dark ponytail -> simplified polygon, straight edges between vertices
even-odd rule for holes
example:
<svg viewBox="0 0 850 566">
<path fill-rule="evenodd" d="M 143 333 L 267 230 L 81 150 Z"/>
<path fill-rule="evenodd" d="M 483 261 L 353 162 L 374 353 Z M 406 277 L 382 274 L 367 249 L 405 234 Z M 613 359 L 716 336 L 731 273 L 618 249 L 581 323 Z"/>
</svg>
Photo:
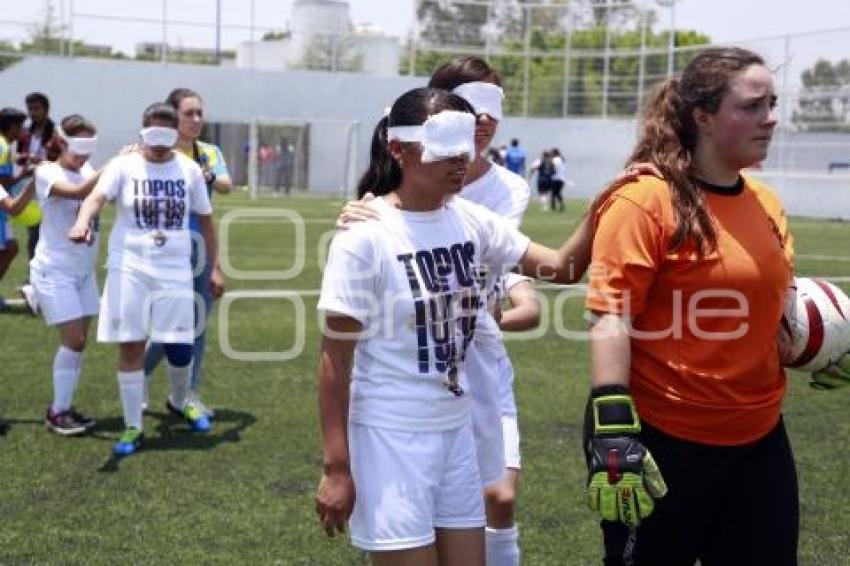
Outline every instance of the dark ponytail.
<svg viewBox="0 0 850 566">
<path fill-rule="evenodd" d="M 444 110 L 452 110 L 475 113 L 470 104 L 459 96 L 440 89 L 423 87 L 408 91 L 395 101 L 388 115 L 383 117 L 377 124 L 373 134 L 370 152 L 370 163 L 357 185 L 358 198 L 362 198 L 365 193 L 371 192 L 377 196 L 385 195 L 399 187 L 403 178 L 403 172 L 398 162 L 393 158 L 388 149 L 387 128 L 393 126 L 413 126 L 423 124 L 429 116 Z"/>
<path fill-rule="evenodd" d="M 362 198 L 368 191 L 378 196 L 386 195 L 400 185 L 402 178 L 401 168 L 389 152 L 387 146 L 387 129 L 389 120 L 389 116 L 384 116 L 378 123 L 373 134 L 370 151 L 370 165 L 358 183 L 357 190 L 358 198 Z"/>
</svg>

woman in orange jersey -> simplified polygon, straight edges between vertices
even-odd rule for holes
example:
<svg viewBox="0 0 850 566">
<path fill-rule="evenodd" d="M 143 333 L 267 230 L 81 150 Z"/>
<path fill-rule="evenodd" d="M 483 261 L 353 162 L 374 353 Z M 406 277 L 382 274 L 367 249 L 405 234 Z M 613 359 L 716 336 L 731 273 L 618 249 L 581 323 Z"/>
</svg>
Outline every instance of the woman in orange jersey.
<svg viewBox="0 0 850 566">
<path fill-rule="evenodd" d="M 776 122 L 776 98 L 771 74 L 759 55 L 740 48 L 712 48 L 695 57 L 680 77 L 663 83 L 648 103 L 640 138 L 629 161 L 651 161 L 664 173 L 664 180 L 646 176 L 617 190 L 598 212 L 587 308 L 595 314 L 591 332 L 592 390 L 588 405 L 584 444 L 589 470 L 588 504 L 602 516 L 606 564 L 724 564 L 796 564 L 799 513 L 796 471 L 780 410 L 786 387 L 775 341 L 787 287 L 792 276 L 792 241 L 782 205 L 768 187 L 741 175 L 741 170 L 764 159 Z"/>
</svg>

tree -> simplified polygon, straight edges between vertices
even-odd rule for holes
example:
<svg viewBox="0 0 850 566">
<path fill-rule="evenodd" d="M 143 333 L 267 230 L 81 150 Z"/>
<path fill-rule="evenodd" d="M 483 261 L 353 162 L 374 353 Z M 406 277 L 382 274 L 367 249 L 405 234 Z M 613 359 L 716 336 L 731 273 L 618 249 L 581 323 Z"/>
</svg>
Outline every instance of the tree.
<svg viewBox="0 0 850 566">
<path fill-rule="evenodd" d="M 419 0 L 418 13 L 427 19 L 418 21 L 422 42 L 417 41 L 412 68 L 416 75 L 430 75 L 438 66 L 456 55 L 475 53 L 485 56 L 501 74 L 506 95 L 505 113 L 542 116 L 583 115 L 634 115 L 637 111 L 641 93 L 667 76 L 669 31 L 657 32 L 653 30 L 656 20 L 654 11 L 640 12 L 624 0 L 610 0 L 618 8 L 607 13 L 600 7 L 610 3 L 606 0 L 551 1 L 526 9 L 519 0 L 491 0 L 489 30 L 493 38 L 488 48 L 468 32 L 472 13 L 468 8 L 483 8 L 433 0 Z M 710 37 L 695 31 L 676 30 L 676 46 L 690 46 L 710 43 Z M 682 69 L 698 52 L 690 50 L 675 53 L 674 69 Z M 640 85 L 640 47 L 642 38 L 648 53 L 643 56 L 643 83 Z M 411 68 L 410 54 L 402 58 L 400 73 L 407 73 Z M 604 49 L 607 43 L 610 49 L 606 90 Z M 438 26 L 428 19 L 436 15 L 450 19 Z M 526 40 L 528 44 L 528 89 L 525 84 L 526 68 Z M 477 43 L 461 44 L 466 36 Z M 456 33 L 439 34 L 450 28 Z"/>
<path fill-rule="evenodd" d="M 803 87 L 799 98 L 798 105 L 792 116 L 792 122 L 801 129 L 811 131 L 850 131 L 850 60 L 846 59 L 834 63 L 820 58 L 811 68 L 804 70 L 801 76 Z"/>
<path fill-rule="evenodd" d="M 287 31 L 268 31 L 261 36 L 261 41 L 276 41 L 284 39 L 291 37 L 291 32 Z"/>
<path fill-rule="evenodd" d="M 30 41 L 21 43 L 21 51 L 25 53 L 44 54 L 61 54 L 64 34 L 67 28 L 58 22 L 55 14 L 55 10 L 52 0 L 46 0 L 43 19 L 39 22 L 32 24 L 30 31 Z"/>
<path fill-rule="evenodd" d="M 356 72 L 362 69 L 363 60 L 362 55 L 358 52 L 355 37 L 351 34 L 314 34 L 309 39 L 299 67 L 311 70 L 318 70 Z"/>
<path fill-rule="evenodd" d="M 444 0 L 417 0 L 416 16 L 418 24 L 420 41 L 436 45 L 484 45 L 483 27 L 487 20 L 487 7 L 483 5 L 457 4 Z"/>
</svg>

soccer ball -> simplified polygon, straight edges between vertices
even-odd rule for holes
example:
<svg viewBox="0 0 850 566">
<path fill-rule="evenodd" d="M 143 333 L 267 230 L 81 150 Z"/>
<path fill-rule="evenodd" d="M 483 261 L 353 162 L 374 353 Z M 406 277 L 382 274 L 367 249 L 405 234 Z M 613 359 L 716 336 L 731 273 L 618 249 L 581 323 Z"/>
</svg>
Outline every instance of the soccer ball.
<svg viewBox="0 0 850 566">
<path fill-rule="evenodd" d="M 797 277 L 789 289 L 777 339 L 780 359 L 783 366 L 809 372 L 819 371 L 838 360 L 842 355 L 850 350 L 850 300 L 841 289 L 824 280 L 811 278 Z"/>
</svg>

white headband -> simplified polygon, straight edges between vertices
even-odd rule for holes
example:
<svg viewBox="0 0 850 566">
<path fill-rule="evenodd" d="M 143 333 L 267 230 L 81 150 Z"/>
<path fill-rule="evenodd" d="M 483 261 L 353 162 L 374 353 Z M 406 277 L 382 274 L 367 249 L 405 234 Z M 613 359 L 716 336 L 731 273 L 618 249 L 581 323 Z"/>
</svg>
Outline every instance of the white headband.
<svg viewBox="0 0 850 566">
<path fill-rule="evenodd" d="M 171 148 L 176 144 L 178 137 L 178 131 L 174 128 L 155 126 L 143 128 L 140 133 L 143 144 L 150 147 L 166 147 Z"/>
<path fill-rule="evenodd" d="M 469 102 L 473 107 L 477 114 L 486 114 L 496 120 L 501 122 L 503 116 L 502 103 L 504 97 L 504 93 L 502 88 L 491 83 L 485 82 L 471 82 L 460 85 L 451 92 L 460 96 Z"/>
<path fill-rule="evenodd" d="M 444 110 L 429 117 L 424 124 L 417 126 L 392 126 L 387 129 L 388 140 L 398 140 L 404 142 L 419 142 L 422 146 L 422 162 L 427 163 L 455 157 L 466 154 L 471 162 L 475 155 L 475 116 L 470 113 L 450 110 Z"/>
<path fill-rule="evenodd" d="M 56 130 L 59 135 L 68 145 L 69 152 L 78 155 L 90 155 L 96 150 L 97 142 L 97 137 L 69 137 L 60 125 L 56 125 Z"/>
</svg>

